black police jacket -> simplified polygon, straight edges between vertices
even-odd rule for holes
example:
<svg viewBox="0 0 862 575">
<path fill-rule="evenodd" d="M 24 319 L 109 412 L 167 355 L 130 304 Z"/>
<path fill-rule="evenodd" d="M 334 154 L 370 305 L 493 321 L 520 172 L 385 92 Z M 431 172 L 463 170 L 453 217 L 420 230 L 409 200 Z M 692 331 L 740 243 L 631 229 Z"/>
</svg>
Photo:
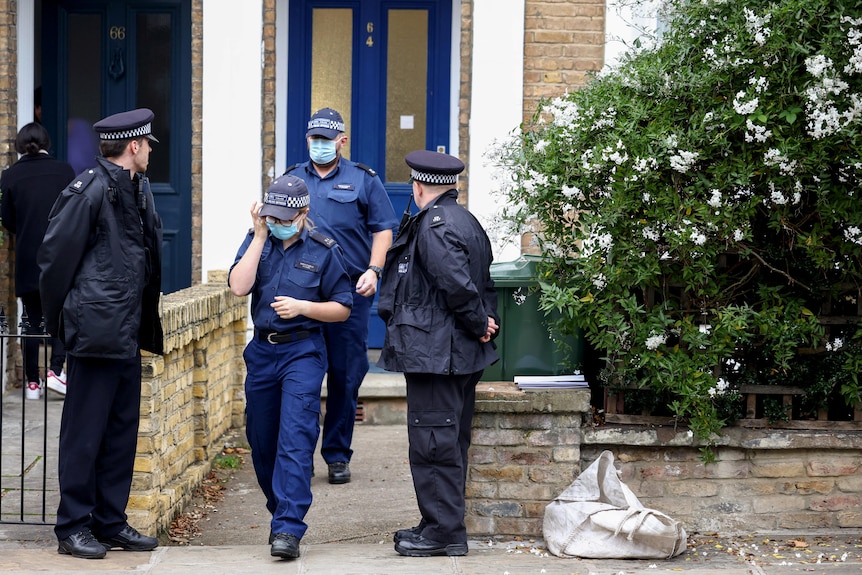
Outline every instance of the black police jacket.
<svg viewBox="0 0 862 575">
<path fill-rule="evenodd" d="M 40 270 L 40 290 L 47 331 L 63 339 L 69 353 L 79 356 L 122 359 L 133 357 L 139 348 L 159 354 L 163 354 L 163 335 L 158 306 L 160 296 L 162 227 L 146 176 L 138 175 L 131 179 L 128 171 L 100 156 L 97 166 L 78 175 L 58 198 L 50 213 L 48 228 L 38 254 Z"/>
<path fill-rule="evenodd" d="M 499 359 L 493 342 L 482 343 L 478 340 L 486 334 L 489 316 L 499 323 L 497 312 L 497 297 L 490 271 L 492 259 L 491 245 L 485 232 L 473 215 L 457 202 L 457 189 L 446 192 L 412 218 L 388 251 L 379 292 L 378 313 L 386 324 L 386 334 L 378 365 L 386 370 L 407 373 L 431 373 L 449 375 L 460 375 L 479 372 Z"/>
</svg>

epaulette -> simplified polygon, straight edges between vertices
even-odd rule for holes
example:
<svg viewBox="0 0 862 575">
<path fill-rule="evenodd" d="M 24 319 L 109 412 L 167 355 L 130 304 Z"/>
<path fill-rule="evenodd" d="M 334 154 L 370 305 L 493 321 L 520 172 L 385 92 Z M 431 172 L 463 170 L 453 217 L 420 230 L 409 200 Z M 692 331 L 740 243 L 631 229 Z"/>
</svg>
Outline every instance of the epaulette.
<svg viewBox="0 0 862 575">
<path fill-rule="evenodd" d="M 308 234 L 310 238 L 322 244 L 328 248 L 331 248 L 337 244 L 335 240 L 329 237 L 322 233 L 315 230 L 311 230 Z"/>
<path fill-rule="evenodd" d="M 95 169 L 89 169 L 80 174 L 72 180 L 68 187 L 69 190 L 76 193 L 80 193 L 89 186 L 95 176 Z"/>
<path fill-rule="evenodd" d="M 433 227 L 445 224 L 445 211 L 441 209 L 436 209 L 440 207 L 435 205 L 429 213 L 430 220 L 428 226 Z"/>
<path fill-rule="evenodd" d="M 293 164 L 287 168 L 283 174 L 283 175 L 287 174 L 296 168 L 299 164 Z"/>
<path fill-rule="evenodd" d="M 356 166 L 361 169 L 365 171 L 370 175 L 373 177 L 377 177 L 377 172 L 372 168 L 371 167 L 361 163 L 356 163 Z"/>
</svg>

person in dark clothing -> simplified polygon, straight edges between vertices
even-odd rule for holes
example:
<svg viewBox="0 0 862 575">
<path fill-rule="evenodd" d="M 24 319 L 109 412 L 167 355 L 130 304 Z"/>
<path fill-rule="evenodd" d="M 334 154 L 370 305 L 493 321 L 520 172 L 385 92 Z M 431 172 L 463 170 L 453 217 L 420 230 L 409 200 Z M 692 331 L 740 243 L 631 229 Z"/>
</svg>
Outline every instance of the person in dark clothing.
<svg viewBox="0 0 862 575">
<path fill-rule="evenodd" d="M 72 383 L 67 392 L 61 419 L 58 470 L 60 498 L 55 528 L 59 553 L 90 559 L 102 558 L 115 546 L 130 551 L 150 551 L 158 545 L 158 539 L 141 534 L 127 523 L 126 507 L 131 487 L 139 423 L 141 384 L 141 349 L 163 355 L 164 345 L 160 315 L 162 226 L 145 173 L 151 149 L 153 112 L 144 108 L 109 116 L 93 125 L 100 138 L 100 152 L 96 166 L 77 175 L 54 203 L 42 245 L 39 250 L 40 286 L 47 331 L 62 338 L 66 344 L 68 372 Z"/>
<path fill-rule="evenodd" d="M 23 333 L 41 334 L 43 321 L 42 303 L 39 291 L 39 269 L 37 263 L 37 252 L 48 225 L 48 214 L 61 191 L 76 176 L 71 166 L 50 156 L 51 139 L 40 123 L 30 123 L 20 128 L 15 141 L 15 149 L 21 156 L 18 161 L 0 175 L 0 213 L 3 227 L 15 236 L 15 294 L 22 299 L 25 316 Z M 24 374 L 27 379 L 26 398 L 38 399 L 41 391 L 41 377 L 38 364 L 39 340 L 23 338 Z M 66 376 L 64 368 L 66 356 L 64 345 L 59 338 L 52 337 L 50 365 L 45 378 L 47 388 L 62 395 L 66 394 Z"/>
<path fill-rule="evenodd" d="M 490 274 L 492 255 L 490 240 L 476 218 L 457 202 L 457 176 L 465 167 L 459 159 L 443 153 L 422 150 L 409 153 L 404 160 L 411 168 L 413 198 L 420 211 L 406 222 L 387 254 L 380 287 L 379 314 L 386 324 L 386 334 L 378 365 L 384 369 L 404 373 L 407 386 L 409 458 L 421 520 L 417 526 L 395 532 L 395 551 L 406 556 L 466 555 L 468 550 L 464 517 L 467 460 L 475 398 L 475 388 L 485 368 L 499 359 L 492 340 L 498 332 L 497 296 Z"/>
<path fill-rule="evenodd" d="M 252 295 L 251 310 L 255 333 L 244 351 L 247 373 L 245 382 L 247 430 L 257 480 L 266 498 L 266 506 L 272 516 L 269 542 L 272 556 L 288 559 L 299 557 L 299 543 L 307 528 L 304 519 L 312 501 L 311 480 L 313 455 L 319 433 L 321 387 L 327 364 L 327 353 L 322 328 L 326 323 L 344 321 L 350 314 L 353 301 L 352 287 L 339 247 L 334 240 L 311 228 L 308 217 L 309 191 L 301 178 L 285 175 L 271 182 L 262 205 L 256 201 L 251 210 L 253 226 L 244 239 L 229 274 L 230 291 L 237 296 Z"/>
</svg>

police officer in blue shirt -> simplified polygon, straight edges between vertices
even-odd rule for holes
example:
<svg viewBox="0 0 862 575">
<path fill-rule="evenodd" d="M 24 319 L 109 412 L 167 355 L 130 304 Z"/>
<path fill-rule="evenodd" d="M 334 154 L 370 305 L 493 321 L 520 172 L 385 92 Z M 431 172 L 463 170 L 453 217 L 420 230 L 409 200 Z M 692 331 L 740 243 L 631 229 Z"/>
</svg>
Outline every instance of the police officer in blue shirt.
<svg viewBox="0 0 862 575">
<path fill-rule="evenodd" d="M 311 196 L 310 215 L 323 232 L 335 239 L 344 251 L 346 266 L 355 290 L 351 315 L 346 322 L 325 325 L 324 332 L 329 358 L 327 377 L 327 394 L 321 453 L 328 466 L 328 481 L 333 484 L 344 484 L 351 480 L 349 465 L 353 452 L 351 448 L 360 386 L 368 370 L 367 343 L 369 314 L 388 248 L 392 242 L 392 230 L 398 222 L 385 188 L 374 170 L 344 158 L 341 153 L 348 140 L 342 115 L 330 108 L 324 108 L 313 114 L 307 126 L 307 141 L 311 161 L 290 167 L 287 171 L 306 181 Z"/>
<path fill-rule="evenodd" d="M 353 302 L 353 288 L 344 266 L 341 250 L 334 240 L 315 230 L 308 216 L 309 194 L 304 181 L 286 174 L 271 183 L 262 204 L 255 202 L 251 210 L 253 224 L 239 250 L 229 275 L 230 292 L 238 296 L 250 294 L 254 336 L 244 351 L 247 373 L 245 382 L 247 430 L 257 480 L 266 497 L 266 506 L 272 515 L 270 540 L 272 557 L 291 558 L 299 557 L 299 542 L 308 527 L 303 521 L 313 499 L 310 486 L 313 455 L 319 434 L 319 420 L 322 382 L 327 366 L 327 352 L 321 328 L 328 322 L 343 322 L 350 315 Z"/>
</svg>

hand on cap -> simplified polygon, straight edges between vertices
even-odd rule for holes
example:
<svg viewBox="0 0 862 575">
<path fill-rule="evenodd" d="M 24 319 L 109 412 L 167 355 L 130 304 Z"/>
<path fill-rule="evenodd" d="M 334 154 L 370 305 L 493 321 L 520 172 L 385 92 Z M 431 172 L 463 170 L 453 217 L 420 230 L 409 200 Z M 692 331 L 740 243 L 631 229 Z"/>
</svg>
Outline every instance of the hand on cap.
<svg viewBox="0 0 862 575">
<path fill-rule="evenodd" d="M 261 236 L 265 238 L 269 232 L 264 218 L 260 217 L 260 212 L 263 206 L 262 202 L 255 201 L 252 205 L 251 210 L 251 214 L 253 222 L 253 228 L 256 236 L 260 237 Z"/>
<path fill-rule="evenodd" d="M 292 319 L 300 315 L 307 315 L 312 302 L 305 300 L 300 300 L 287 296 L 275 296 L 275 301 L 271 305 L 281 319 Z"/>
</svg>

